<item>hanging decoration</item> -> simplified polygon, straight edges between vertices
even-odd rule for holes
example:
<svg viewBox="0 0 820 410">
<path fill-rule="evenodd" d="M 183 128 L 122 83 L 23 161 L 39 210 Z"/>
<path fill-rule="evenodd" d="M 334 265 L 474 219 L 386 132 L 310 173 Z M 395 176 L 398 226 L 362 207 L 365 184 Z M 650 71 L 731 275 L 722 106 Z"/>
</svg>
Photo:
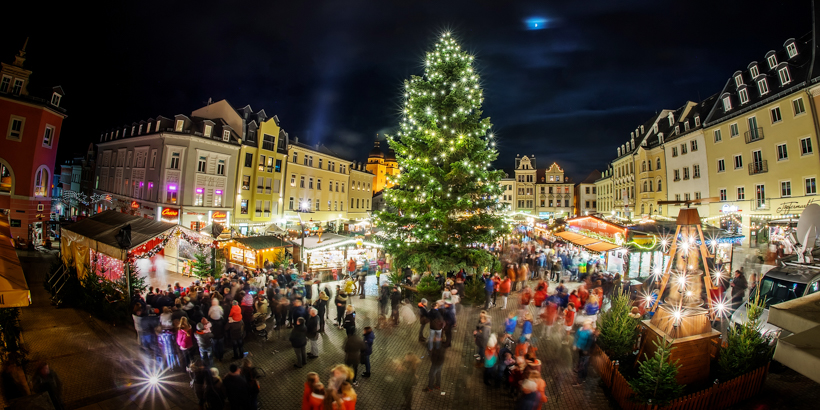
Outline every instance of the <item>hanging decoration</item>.
<svg viewBox="0 0 820 410">
<path fill-rule="evenodd" d="M 164 249 L 170 240 L 183 240 L 196 247 L 201 253 L 210 252 L 210 249 L 216 248 L 216 242 L 207 241 L 203 236 L 191 235 L 186 233 L 178 227 L 167 234 L 162 234 L 156 237 L 159 243 L 147 250 L 146 244 L 136 248 L 131 252 L 129 252 L 128 258 L 132 261 L 138 259 L 150 258 Z"/>
</svg>

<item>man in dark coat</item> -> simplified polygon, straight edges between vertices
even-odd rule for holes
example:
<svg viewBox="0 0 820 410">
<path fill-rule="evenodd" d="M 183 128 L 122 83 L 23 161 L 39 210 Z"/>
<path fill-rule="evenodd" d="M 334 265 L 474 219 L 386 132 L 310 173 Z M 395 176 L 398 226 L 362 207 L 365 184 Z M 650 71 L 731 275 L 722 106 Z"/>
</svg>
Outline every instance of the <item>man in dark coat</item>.
<svg viewBox="0 0 820 410">
<path fill-rule="evenodd" d="M 424 330 L 425 326 L 429 323 L 428 312 L 428 302 L 426 298 L 422 298 L 418 306 L 419 310 L 420 324 L 419 335 L 418 340 L 421 342 L 426 342 L 426 338 L 424 336 Z"/>
<path fill-rule="evenodd" d="M 289 339 L 293 348 L 297 358 L 297 362 L 293 367 L 299 368 L 303 367 L 307 361 L 305 349 L 307 342 L 307 327 L 306 329 L 304 318 L 300 317 L 296 319 L 296 324 L 292 331 Z"/>
<path fill-rule="evenodd" d="M 439 347 L 441 343 L 442 330 L 446 324 L 440 311 L 440 306 L 439 302 L 436 302 L 435 307 L 428 312 L 428 317 L 430 321 L 430 329 L 428 339 L 428 350 L 432 350 L 434 347 Z"/>
<path fill-rule="evenodd" d="M 393 324 L 397 326 L 399 323 L 399 305 L 401 302 L 402 296 L 398 286 L 394 286 L 393 290 L 392 290 L 390 295 L 391 309 L 391 317 Z"/>
<path fill-rule="evenodd" d="M 451 347 L 452 329 L 454 325 L 456 320 L 454 308 L 452 304 L 452 300 L 448 299 L 449 300 L 445 300 L 444 306 L 439 310 L 445 323 L 443 330 L 444 347 Z"/>
<path fill-rule="evenodd" d="M 349 335 L 344 345 L 345 357 L 345 364 L 353 369 L 354 371 L 353 385 L 355 386 L 359 383 L 357 381 L 358 375 L 358 367 L 360 363 L 362 351 L 366 349 L 367 347 L 363 340 L 356 334 L 354 333 Z"/>
<path fill-rule="evenodd" d="M 225 332 L 230 339 L 233 347 L 233 356 L 232 360 L 238 360 L 244 358 L 244 349 L 243 344 L 244 330 L 242 321 L 234 321 L 233 318 L 229 318 L 225 328 Z"/>
<path fill-rule="evenodd" d="M 318 335 L 320 328 L 320 317 L 316 308 L 310 308 L 308 318 L 306 322 L 306 335 L 310 343 L 310 351 L 306 356 L 311 359 L 317 358 L 319 354 L 318 345 Z"/>
<path fill-rule="evenodd" d="M 735 276 L 731 282 L 732 294 L 732 307 L 733 311 L 738 309 L 742 304 L 745 296 L 745 292 L 748 286 L 747 280 L 743 274 L 740 270 L 735 270 Z"/>
<path fill-rule="evenodd" d="M 246 379 L 242 376 L 240 367 L 235 364 L 231 364 L 229 368 L 230 373 L 224 377 L 222 383 L 225 389 L 231 410 L 251 410 L 250 389 Z"/>
</svg>

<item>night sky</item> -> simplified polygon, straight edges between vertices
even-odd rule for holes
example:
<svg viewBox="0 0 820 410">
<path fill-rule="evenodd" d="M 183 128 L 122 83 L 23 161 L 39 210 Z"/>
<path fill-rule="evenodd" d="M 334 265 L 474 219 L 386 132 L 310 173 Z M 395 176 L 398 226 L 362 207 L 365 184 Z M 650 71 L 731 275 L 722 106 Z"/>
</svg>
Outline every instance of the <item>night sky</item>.
<svg viewBox="0 0 820 410">
<path fill-rule="evenodd" d="M 105 130 L 159 115 L 189 114 L 208 100 L 226 99 L 237 109 L 247 104 L 278 116 L 284 129 L 304 141 L 324 143 L 346 158 L 364 161 L 377 133 L 391 132 L 397 126 L 402 80 L 423 73 L 422 56 L 443 31 L 451 31 L 465 49 L 474 54 L 485 92 L 484 115 L 491 118 L 501 151 L 496 167 L 511 168 L 516 154 L 536 155 L 539 168 L 556 161 L 578 182 L 594 169 L 603 169 L 632 131 L 659 110 L 675 108 L 718 92 L 732 74 L 788 40 L 811 31 L 811 1 L 630 1 L 598 0 L 568 1 L 428 1 L 424 0 L 266 1 L 148 1 L 106 2 L 104 9 L 73 2 L 24 2 L 4 6 L 4 20 L 0 28 L 0 60 L 8 63 L 30 35 L 26 67 L 33 70 L 32 87 L 64 86 L 69 117 L 64 123 L 59 150 L 61 161 L 83 150 Z"/>
</svg>

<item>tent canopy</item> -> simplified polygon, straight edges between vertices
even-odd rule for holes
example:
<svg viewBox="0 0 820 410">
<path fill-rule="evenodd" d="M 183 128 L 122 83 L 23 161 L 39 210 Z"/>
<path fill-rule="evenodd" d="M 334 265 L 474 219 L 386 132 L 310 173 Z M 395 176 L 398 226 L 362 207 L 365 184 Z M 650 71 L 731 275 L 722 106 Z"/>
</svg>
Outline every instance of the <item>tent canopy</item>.
<svg viewBox="0 0 820 410">
<path fill-rule="evenodd" d="M 292 246 L 292 244 L 287 242 L 276 236 L 254 236 L 256 237 L 234 238 L 233 240 L 238 243 L 239 243 L 248 248 L 254 249 L 256 250 L 272 248 L 278 248 Z"/>
<path fill-rule="evenodd" d="M 579 246 L 582 246 L 594 252 L 604 252 L 619 248 L 620 246 L 598 239 L 567 231 L 563 231 L 555 234 L 563 239 Z"/>
<path fill-rule="evenodd" d="M 8 216 L 4 215 L 0 217 L 0 308 L 25 307 L 31 305 L 30 292 L 18 257 L 12 243 Z"/>
<path fill-rule="evenodd" d="M 113 210 L 109 210 L 63 227 L 62 232 L 62 243 L 64 258 L 72 253 L 66 252 L 67 248 L 74 246 L 89 248 L 121 260 L 125 260 L 126 254 L 119 246 L 116 237 L 122 227 L 131 224 L 132 243 L 129 251 L 162 234 L 167 233 L 176 227 L 177 225 L 126 214 Z"/>
</svg>

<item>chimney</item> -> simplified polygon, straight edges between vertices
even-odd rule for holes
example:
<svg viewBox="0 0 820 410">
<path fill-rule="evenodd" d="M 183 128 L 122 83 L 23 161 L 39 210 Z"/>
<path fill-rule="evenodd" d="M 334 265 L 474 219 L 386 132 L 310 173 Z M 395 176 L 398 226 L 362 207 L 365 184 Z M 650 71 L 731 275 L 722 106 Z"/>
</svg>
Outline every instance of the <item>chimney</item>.
<svg viewBox="0 0 820 410">
<path fill-rule="evenodd" d="M 294 144 L 298 144 L 299 142 L 298 137 L 295 136 L 294 139 Z"/>
</svg>

